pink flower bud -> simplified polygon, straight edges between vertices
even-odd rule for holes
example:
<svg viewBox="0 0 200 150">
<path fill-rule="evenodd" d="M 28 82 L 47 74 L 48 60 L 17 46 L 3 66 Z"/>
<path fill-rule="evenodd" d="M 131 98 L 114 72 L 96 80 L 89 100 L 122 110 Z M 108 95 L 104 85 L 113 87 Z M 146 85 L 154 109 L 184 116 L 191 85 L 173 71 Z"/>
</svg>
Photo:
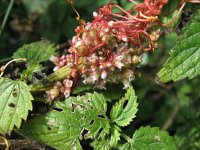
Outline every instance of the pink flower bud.
<svg viewBox="0 0 200 150">
<path fill-rule="evenodd" d="M 66 87 L 72 87 L 73 83 L 73 81 L 68 79 L 65 79 L 63 82 L 63 83 L 65 86 Z"/>
</svg>

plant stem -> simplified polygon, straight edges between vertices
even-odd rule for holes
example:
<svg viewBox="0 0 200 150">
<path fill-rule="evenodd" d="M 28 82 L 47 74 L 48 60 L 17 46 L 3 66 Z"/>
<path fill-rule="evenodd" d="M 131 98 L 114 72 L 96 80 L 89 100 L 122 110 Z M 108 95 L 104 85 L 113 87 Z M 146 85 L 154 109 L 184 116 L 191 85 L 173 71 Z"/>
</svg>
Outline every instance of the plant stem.
<svg viewBox="0 0 200 150">
<path fill-rule="evenodd" d="M 0 29 L 0 39 L 2 35 L 7 21 L 9 15 L 13 6 L 14 2 L 14 0 L 11 0 L 8 7 L 4 18 Z"/>
<path fill-rule="evenodd" d="M 14 150 L 15 148 L 16 150 L 19 149 L 17 150 L 24 149 L 33 149 L 44 150 L 46 146 L 44 145 L 46 144 L 42 144 L 38 142 L 32 140 L 26 139 L 10 139 L 6 142 L 10 143 L 10 147 L 9 148 Z M 4 148 L 6 147 L 7 149 L 7 145 L 5 143 L 1 143 L 0 141 L 0 149 L 4 150 L 2 149 L 9 150 Z"/>
<path fill-rule="evenodd" d="M 173 123 L 176 118 L 177 115 L 179 111 L 180 107 L 179 101 L 172 91 L 169 91 L 171 95 L 174 99 L 176 103 L 175 107 L 172 109 L 169 116 L 165 122 L 162 128 L 162 130 L 166 130 L 170 128 L 170 127 Z"/>
<path fill-rule="evenodd" d="M 71 68 L 67 66 L 65 66 L 63 67 L 57 71 L 49 75 L 47 78 L 50 82 L 58 81 L 64 79 L 70 74 L 71 70 Z M 46 91 L 53 88 L 53 84 L 46 84 L 42 85 L 30 85 L 30 91 L 33 92 L 39 92 Z"/>
<path fill-rule="evenodd" d="M 121 136 L 128 142 L 133 143 L 134 142 L 133 139 L 130 138 L 130 137 L 123 133 L 121 133 Z"/>
<path fill-rule="evenodd" d="M 63 79 L 67 77 L 71 71 L 71 68 L 67 66 L 65 66 L 63 67 L 57 71 L 49 75 L 47 78 L 49 81 L 58 81 Z"/>
<path fill-rule="evenodd" d="M 5 138 L 2 136 L 0 136 L 0 139 L 2 139 L 5 146 L 6 146 L 5 150 L 9 150 L 9 143 L 6 138 Z M 1 145 L 1 141 L 0 143 Z"/>
<path fill-rule="evenodd" d="M 174 108 L 174 110 L 173 108 L 169 116 L 169 117 L 165 122 L 162 128 L 162 130 L 166 130 L 169 129 L 169 128 L 172 124 L 175 119 L 177 114 L 179 110 L 179 105 L 177 104 Z"/>
<path fill-rule="evenodd" d="M 33 92 L 41 92 L 49 90 L 53 88 L 53 84 L 48 84 L 44 85 L 30 85 L 29 88 L 30 86 L 30 91 Z"/>
</svg>

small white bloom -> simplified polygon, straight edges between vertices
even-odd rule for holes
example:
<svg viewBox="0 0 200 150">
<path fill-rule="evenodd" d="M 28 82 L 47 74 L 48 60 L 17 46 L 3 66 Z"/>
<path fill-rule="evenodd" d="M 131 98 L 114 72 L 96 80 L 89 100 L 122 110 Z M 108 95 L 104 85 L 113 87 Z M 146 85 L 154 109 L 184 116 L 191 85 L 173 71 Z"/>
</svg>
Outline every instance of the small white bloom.
<svg viewBox="0 0 200 150">
<path fill-rule="evenodd" d="M 124 42 L 128 42 L 128 37 L 127 36 L 123 36 L 122 39 Z"/>
<path fill-rule="evenodd" d="M 106 65 L 107 67 L 111 67 L 112 65 L 109 61 Z"/>
<path fill-rule="evenodd" d="M 94 83 L 96 82 L 94 81 L 97 81 L 100 75 L 98 72 L 94 72 L 91 76 L 93 84 Z"/>
<path fill-rule="evenodd" d="M 104 71 L 102 71 L 101 78 L 104 79 L 107 77 L 107 73 L 104 69 Z"/>
<path fill-rule="evenodd" d="M 66 88 L 67 87 L 72 87 L 73 83 L 73 81 L 68 79 L 65 79 L 63 82 Z"/>
<path fill-rule="evenodd" d="M 72 41 L 73 44 L 76 40 L 76 36 L 73 36 Z"/>
<path fill-rule="evenodd" d="M 115 66 L 119 68 L 120 69 L 125 65 L 121 62 L 123 58 L 123 56 L 121 55 L 116 57 L 115 57 L 113 61 Z"/>
<path fill-rule="evenodd" d="M 58 57 L 51 55 L 53 56 L 50 56 L 49 60 L 53 62 L 57 62 L 59 60 Z"/>
<path fill-rule="evenodd" d="M 64 66 L 64 62 L 62 60 L 59 64 L 60 66 Z"/>
<path fill-rule="evenodd" d="M 93 12 L 93 16 L 96 17 L 98 16 L 98 13 L 97 12 Z"/>
<path fill-rule="evenodd" d="M 75 45 L 76 48 L 83 44 L 82 41 L 77 41 Z"/>
<path fill-rule="evenodd" d="M 123 80 L 123 85 L 124 85 L 123 89 L 127 89 L 130 85 L 130 82 L 127 80 Z"/>
<path fill-rule="evenodd" d="M 114 25 L 114 21 L 109 21 L 108 24 L 109 26 L 113 27 Z"/>
<path fill-rule="evenodd" d="M 61 68 L 57 66 L 55 67 L 54 67 L 53 71 L 55 72 L 56 71 L 60 69 Z"/>
<path fill-rule="evenodd" d="M 108 32 L 110 30 L 107 28 L 105 28 L 105 32 Z"/>
</svg>

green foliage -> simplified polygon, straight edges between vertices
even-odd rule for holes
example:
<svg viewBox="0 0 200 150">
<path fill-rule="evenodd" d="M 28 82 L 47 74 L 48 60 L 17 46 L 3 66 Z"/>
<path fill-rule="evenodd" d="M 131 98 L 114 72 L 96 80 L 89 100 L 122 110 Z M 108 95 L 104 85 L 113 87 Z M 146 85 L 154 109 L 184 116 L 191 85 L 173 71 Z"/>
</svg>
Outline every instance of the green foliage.
<svg viewBox="0 0 200 150">
<path fill-rule="evenodd" d="M 32 105 L 31 100 L 33 100 L 33 98 L 29 91 L 29 88 L 24 82 L 20 81 L 14 81 L 10 79 L 6 78 L 1 78 L 0 81 L 0 127 L 0 133 L 3 134 L 9 131 L 13 130 L 13 129 L 15 125 L 18 129 L 20 127 L 22 120 L 22 119 L 26 120 L 28 115 L 28 111 L 31 110 L 32 110 Z"/>
<path fill-rule="evenodd" d="M 88 83 L 88 85 L 84 84 L 79 84 L 72 92 L 72 94 L 79 94 L 84 92 L 93 90 L 94 86 L 93 85 L 89 85 Z"/>
<path fill-rule="evenodd" d="M 34 73 L 42 70 L 42 66 L 39 64 L 33 64 L 29 66 L 28 67 L 28 68 L 24 70 L 23 71 L 20 75 L 20 76 L 22 80 L 27 80 L 25 81 L 30 80 L 31 80 L 33 76 Z"/>
<path fill-rule="evenodd" d="M 198 117 L 196 120 L 189 121 L 184 127 L 180 128 L 176 134 L 175 139 L 176 144 L 178 145 L 180 149 L 185 150 L 191 149 L 192 150 L 196 150 L 200 149 L 200 121 Z"/>
<path fill-rule="evenodd" d="M 105 114 L 107 106 L 105 98 L 99 94 L 95 93 L 93 94 L 89 94 L 85 96 L 79 97 L 71 97 L 67 99 L 63 102 L 59 102 L 55 104 L 50 112 L 45 115 L 37 117 L 23 125 L 21 130 L 19 130 L 20 134 L 38 141 L 44 142 L 53 147 L 60 149 L 71 149 L 75 147 L 79 146 L 79 139 L 86 138 L 96 138 L 94 139 L 104 138 L 108 134 L 110 129 L 110 125 L 108 120 Z M 85 130 L 88 132 L 84 135 L 80 135 Z"/>
<path fill-rule="evenodd" d="M 182 124 L 177 130 L 175 136 L 175 141 L 179 148 L 185 150 L 190 149 L 194 150 L 198 150 L 200 147 L 200 119 L 199 121 L 200 114 L 199 110 L 200 104 L 200 95 L 199 90 L 200 92 L 200 88 L 199 86 L 200 82 L 199 78 L 195 78 L 191 80 L 185 80 L 180 83 L 176 86 L 178 98 L 180 101 L 180 112 L 177 117 L 176 122 L 178 124 Z"/>
<path fill-rule="evenodd" d="M 20 48 L 13 54 L 13 58 L 15 59 L 16 58 L 26 58 L 29 65 L 30 64 L 35 64 L 48 60 L 50 56 L 54 55 L 55 54 L 55 50 L 56 50 L 54 46 L 54 45 L 49 42 L 45 41 L 38 41 L 40 42 L 35 42 L 28 44 L 26 44 Z"/>
<path fill-rule="evenodd" d="M 120 133 L 121 129 L 115 125 L 113 126 L 111 126 L 110 133 L 111 134 L 108 134 L 105 138 L 100 140 L 96 140 L 91 143 L 91 146 L 94 147 L 95 150 L 110 150 L 112 146 L 113 147 L 116 146 L 120 139 L 120 135 L 121 135 Z"/>
<path fill-rule="evenodd" d="M 131 86 L 123 98 L 118 101 L 113 107 L 111 111 L 111 117 L 112 121 L 116 123 L 117 125 L 121 126 L 125 126 L 129 124 L 135 116 L 135 113 L 136 115 L 138 109 L 137 108 L 138 104 L 136 100 L 137 100 L 137 97 L 135 96 L 135 92 Z M 126 101 L 128 101 L 127 104 L 126 103 L 125 105 Z"/>
<path fill-rule="evenodd" d="M 92 94 L 88 94 L 84 96 L 70 97 L 63 102 L 59 102 L 52 106 L 51 111 L 44 115 L 36 118 L 25 123 L 19 131 L 19 133 L 26 137 L 39 141 L 46 143 L 51 146 L 60 149 L 70 149 L 79 146 L 79 142 L 82 138 L 87 139 L 89 138 L 94 140 L 91 145 L 96 149 L 109 149 L 117 144 L 120 138 L 121 129 L 117 126 L 110 120 L 106 114 L 107 110 L 107 103 L 105 97 L 101 94 L 95 92 Z M 123 120 L 115 121 L 120 125 L 127 125 L 132 119 L 134 117 L 137 110 L 136 96 L 132 87 L 130 87 L 125 96 L 113 108 L 113 114 L 118 106 L 122 110 L 121 105 L 117 106 L 128 100 L 128 104 L 125 108 L 126 111 L 120 113 L 117 111 L 119 115 L 123 116 Z"/>
<path fill-rule="evenodd" d="M 200 27 L 199 29 L 200 23 L 200 11 L 196 11 L 198 12 L 192 17 L 192 22 L 183 30 L 182 34 L 178 37 L 177 42 L 175 46 L 170 53 L 170 57 L 161 70 L 158 74 L 159 77 L 162 82 L 167 82 L 171 80 L 176 81 L 187 77 L 191 79 L 195 77 L 200 74 L 200 63 L 199 65 L 200 59 L 200 41 L 199 43 L 200 35 Z"/>
<path fill-rule="evenodd" d="M 171 0 L 168 2 L 170 3 L 165 6 L 164 7 L 163 11 L 162 12 L 162 17 L 159 18 L 162 20 L 163 24 L 171 23 L 170 26 L 170 27 L 174 27 L 177 23 L 179 19 L 180 16 L 177 17 L 176 14 L 177 16 L 178 11 L 177 9 L 179 5 L 179 1 L 175 0 Z"/>
<path fill-rule="evenodd" d="M 177 148 L 173 139 L 173 137 L 169 136 L 169 134 L 165 131 L 160 131 L 159 128 L 155 127 L 152 128 L 148 126 L 146 127 L 142 127 L 135 131 L 135 132 L 132 138 L 128 143 L 124 144 L 121 148 L 121 150 L 158 150 L 173 150 L 177 149 Z"/>
</svg>

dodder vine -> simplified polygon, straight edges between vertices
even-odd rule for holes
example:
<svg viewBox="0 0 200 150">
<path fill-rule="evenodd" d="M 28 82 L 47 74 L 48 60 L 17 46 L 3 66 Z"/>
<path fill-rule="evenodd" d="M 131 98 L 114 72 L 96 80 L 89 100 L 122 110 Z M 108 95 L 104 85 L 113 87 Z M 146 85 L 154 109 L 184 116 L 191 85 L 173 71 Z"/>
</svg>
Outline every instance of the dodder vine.
<svg viewBox="0 0 200 150">
<path fill-rule="evenodd" d="M 129 87 L 130 83 L 135 77 L 137 74 L 137 66 L 141 61 L 141 54 L 145 51 L 153 51 L 155 47 L 154 44 L 159 37 L 159 28 L 155 28 L 160 24 L 158 17 L 161 14 L 163 6 L 167 4 L 169 0 L 160 0 L 156 1 L 146 0 L 143 3 L 139 4 L 133 1 L 134 7 L 129 10 L 125 10 L 116 4 L 111 4 L 111 2 L 99 9 L 99 12 L 93 12 L 94 19 L 92 22 L 86 23 L 82 21 L 80 26 L 78 26 L 75 30 L 77 34 L 72 40 L 71 46 L 69 49 L 69 54 L 60 56 L 61 57 L 53 56 L 51 59 L 55 65 L 54 71 L 56 71 L 64 66 L 68 66 L 71 68 L 71 72 L 63 82 L 57 82 L 52 90 L 47 92 L 50 98 L 54 99 L 62 93 L 67 97 L 70 96 L 71 88 L 77 84 L 79 75 L 83 80 L 83 84 L 93 84 L 99 89 L 105 88 L 106 82 L 115 83 L 123 82 L 125 89 Z M 114 14 L 114 8 L 118 12 Z"/>
</svg>

